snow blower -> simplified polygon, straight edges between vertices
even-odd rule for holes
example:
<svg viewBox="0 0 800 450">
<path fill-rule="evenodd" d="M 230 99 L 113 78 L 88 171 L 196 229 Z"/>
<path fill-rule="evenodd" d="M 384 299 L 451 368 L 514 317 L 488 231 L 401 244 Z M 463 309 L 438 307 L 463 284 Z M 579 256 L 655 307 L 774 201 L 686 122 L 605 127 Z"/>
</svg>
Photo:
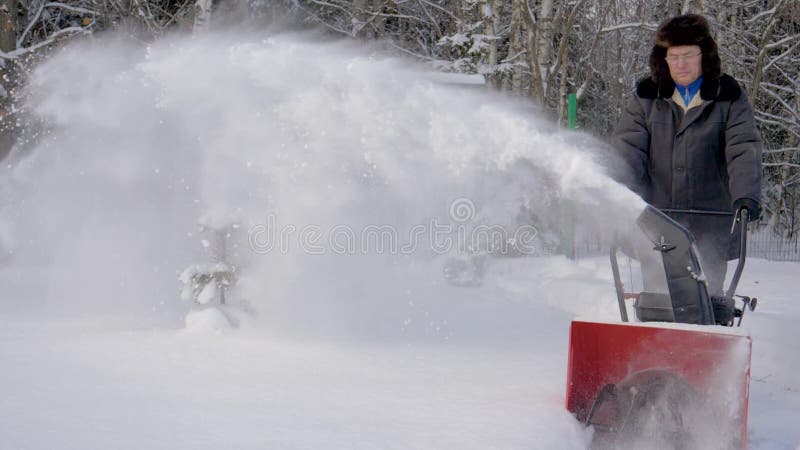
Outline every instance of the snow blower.
<svg viewBox="0 0 800 450">
<path fill-rule="evenodd" d="M 739 325 L 747 309 L 754 310 L 758 299 L 736 295 L 742 304 L 731 316 L 715 317 L 715 305 L 732 303 L 746 257 L 747 210 L 733 219 L 741 228 L 739 260 L 729 288 L 722 299 L 710 298 L 692 235 L 688 230 L 654 207 L 648 206 L 636 221 L 652 246 L 660 266 L 642 264 L 643 277 L 654 277 L 652 271 L 658 269 L 665 289 L 650 289 L 637 293 L 626 293 L 621 282 L 616 248 L 611 249 L 611 263 L 622 323 L 606 323 L 576 319 L 572 321 L 569 343 L 566 407 L 578 420 L 594 429 L 592 449 L 647 448 L 746 448 L 746 435 L 751 343 L 749 337 L 731 328 L 736 318 Z M 625 300 L 631 300 L 637 323 L 629 322 Z M 718 308 L 716 316 L 723 316 Z"/>
</svg>

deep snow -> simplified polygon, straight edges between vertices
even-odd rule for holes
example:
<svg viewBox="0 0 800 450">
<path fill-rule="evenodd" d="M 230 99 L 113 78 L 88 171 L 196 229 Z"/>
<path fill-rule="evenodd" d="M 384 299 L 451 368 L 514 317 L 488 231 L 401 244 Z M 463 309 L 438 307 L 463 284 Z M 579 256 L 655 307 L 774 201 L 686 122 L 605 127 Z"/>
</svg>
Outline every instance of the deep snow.
<svg viewBox="0 0 800 450">
<path fill-rule="evenodd" d="M 435 239 L 423 236 L 410 251 L 337 251 L 334 239 L 312 242 L 317 255 L 292 233 L 285 249 L 252 240 L 253 231 L 313 227 L 328 235 L 340 225 L 356 231 L 387 224 L 403 239 L 419 225 L 448 224 L 467 232 L 480 225 L 500 225 L 509 231 L 532 222 L 539 233 L 535 254 L 543 253 L 549 233 L 557 233 L 564 213 L 571 211 L 577 229 L 607 236 L 630 225 L 643 203 L 604 174 L 601 145 L 580 134 L 561 132 L 509 102 L 439 85 L 405 62 L 347 43 L 322 43 L 315 36 L 271 36 L 260 39 L 216 35 L 189 39 L 166 39 L 155 44 L 86 42 L 66 48 L 34 73 L 28 110 L 39 121 L 28 128 L 31 145 L 9 157 L 0 186 L 0 280 L 4 289 L 0 311 L 0 434 L 3 448 L 584 448 L 591 436 L 563 409 L 568 325 L 575 315 L 615 321 L 616 306 L 606 257 L 572 261 L 556 256 L 494 258 L 459 244 L 441 252 Z M 793 283 L 800 265 L 753 260 L 743 279 L 740 291 L 761 297 L 760 309 L 745 321 L 754 343 L 750 423 L 752 448 L 795 448 L 800 442 L 800 385 Z M 179 275 L 187 268 L 207 265 L 214 238 L 197 225 L 235 224 L 224 244 L 238 275 L 227 312 L 241 324 L 233 330 L 218 316 L 180 299 Z M 456 287 L 444 279 L 452 261 L 478 265 L 485 274 Z"/>
<path fill-rule="evenodd" d="M 572 314 L 593 315 L 600 306 L 614 312 L 610 274 L 604 257 L 573 262 L 558 257 L 495 261 L 486 286 L 475 288 L 442 287 L 440 303 L 421 315 L 409 306 L 406 315 L 447 322 L 449 339 L 430 337 L 422 341 L 417 333 L 387 341 L 284 339 L 267 336 L 252 328 L 219 333 L 207 329 L 173 330 L 143 325 L 141 318 L 104 315 L 45 320 L 6 315 L 0 316 L 0 385 L 4 386 L 0 409 L 3 448 L 62 449 L 113 448 L 177 449 L 182 448 L 437 448 L 499 448 L 584 449 L 590 437 L 564 409 L 567 333 Z M 795 322 L 799 319 L 792 287 L 800 264 L 752 260 L 742 281 L 742 291 L 761 296 L 758 310 L 746 318 L 743 328 L 753 339 L 749 440 L 752 449 L 796 449 L 800 441 L 800 384 L 796 375 L 800 369 Z M 401 329 L 403 316 L 394 325 Z"/>
</svg>

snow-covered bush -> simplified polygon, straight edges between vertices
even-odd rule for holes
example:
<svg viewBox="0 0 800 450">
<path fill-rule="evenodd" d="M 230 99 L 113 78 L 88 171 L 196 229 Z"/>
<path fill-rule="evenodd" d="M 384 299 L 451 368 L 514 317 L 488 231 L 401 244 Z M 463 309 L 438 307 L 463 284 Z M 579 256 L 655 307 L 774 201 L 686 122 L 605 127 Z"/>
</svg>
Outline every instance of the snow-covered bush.
<svg viewBox="0 0 800 450">
<path fill-rule="evenodd" d="M 235 277 L 234 272 L 236 268 L 223 262 L 217 262 L 206 264 L 194 264 L 186 268 L 180 275 L 178 279 L 182 283 L 181 298 L 187 301 L 193 301 L 200 305 L 208 305 L 215 301 L 219 304 L 225 304 L 225 293 L 234 281 Z"/>
<path fill-rule="evenodd" d="M 230 307 L 241 309 L 247 312 L 252 312 L 245 301 L 231 301 L 229 293 L 237 279 L 237 267 L 236 260 L 238 245 L 235 234 L 240 227 L 237 215 L 225 212 L 210 210 L 198 220 L 199 230 L 208 237 L 201 242 L 211 262 L 193 264 L 183 270 L 178 279 L 182 286 L 180 295 L 182 300 L 193 302 L 193 310 L 187 317 L 187 327 L 189 318 L 194 312 L 211 308 L 218 309 L 221 314 L 226 317 L 232 326 L 237 326 L 238 320 Z"/>
</svg>

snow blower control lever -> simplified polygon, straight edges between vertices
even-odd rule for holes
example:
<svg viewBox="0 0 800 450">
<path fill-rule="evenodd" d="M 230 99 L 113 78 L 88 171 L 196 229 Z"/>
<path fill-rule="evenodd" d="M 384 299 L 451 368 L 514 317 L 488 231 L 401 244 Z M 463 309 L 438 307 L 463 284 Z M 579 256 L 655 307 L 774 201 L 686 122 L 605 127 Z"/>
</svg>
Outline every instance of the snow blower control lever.
<svg viewBox="0 0 800 450">
<path fill-rule="evenodd" d="M 740 226 L 739 260 L 729 286 L 724 295 L 717 297 L 710 295 L 693 236 L 687 229 L 666 214 L 683 215 L 732 215 L 727 212 L 694 210 L 659 210 L 649 205 L 637 219 L 637 223 L 652 245 L 652 250 L 658 254 L 654 257 L 647 255 L 642 261 L 642 275 L 644 280 L 662 280 L 659 286 L 648 286 L 646 282 L 644 291 L 634 294 L 624 292 L 617 259 L 617 247 L 611 247 L 610 259 L 622 322 L 629 322 L 625 299 L 633 298 L 636 317 L 641 322 L 655 321 L 707 325 L 715 324 L 733 326 L 734 318 L 739 318 L 739 325 L 746 309 L 754 310 L 758 300 L 735 294 L 746 261 L 748 210 L 737 211 L 733 226 Z M 735 307 L 734 297 L 743 300 L 742 308 Z"/>
</svg>

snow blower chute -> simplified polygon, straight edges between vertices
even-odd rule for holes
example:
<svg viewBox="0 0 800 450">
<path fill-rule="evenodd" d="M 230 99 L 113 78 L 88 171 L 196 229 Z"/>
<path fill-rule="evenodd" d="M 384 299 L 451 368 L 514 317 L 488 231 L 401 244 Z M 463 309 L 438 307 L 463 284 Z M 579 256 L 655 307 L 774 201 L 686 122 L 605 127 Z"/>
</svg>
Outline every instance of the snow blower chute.
<svg viewBox="0 0 800 450">
<path fill-rule="evenodd" d="M 645 292 L 624 293 L 617 261 L 617 248 L 611 248 L 611 260 L 622 323 L 605 323 L 574 319 L 570 330 L 566 406 L 583 424 L 594 427 L 593 448 L 745 448 L 751 347 L 750 338 L 730 327 L 736 318 L 740 324 L 746 310 L 755 308 L 757 300 L 737 295 L 743 304 L 728 321 L 715 318 L 715 303 L 734 302 L 735 289 L 744 266 L 746 246 L 747 210 L 734 219 L 741 228 L 740 259 L 724 299 L 710 298 L 692 236 L 686 229 L 659 210 L 648 206 L 636 221 L 652 247 L 658 266 L 642 263 L 643 278 L 653 277 L 653 270 L 658 269 L 664 289 L 654 289 L 645 282 Z M 633 299 L 633 307 L 638 323 L 629 323 L 625 300 Z"/>
</svg>

